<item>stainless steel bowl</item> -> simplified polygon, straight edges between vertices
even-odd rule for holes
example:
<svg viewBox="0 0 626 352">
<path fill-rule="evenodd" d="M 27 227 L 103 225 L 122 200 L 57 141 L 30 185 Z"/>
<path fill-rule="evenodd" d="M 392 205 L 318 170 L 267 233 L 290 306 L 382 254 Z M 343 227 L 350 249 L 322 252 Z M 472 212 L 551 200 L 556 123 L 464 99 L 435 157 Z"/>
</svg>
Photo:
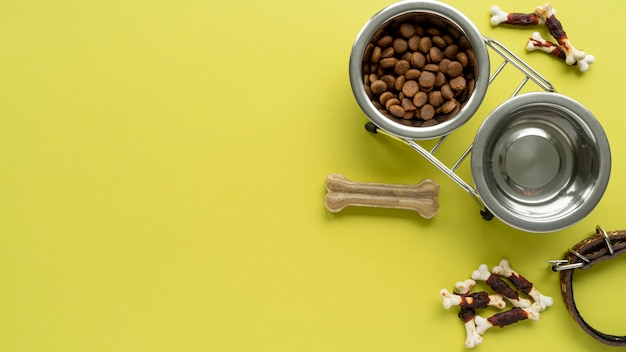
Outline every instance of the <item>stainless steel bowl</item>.
<svg viewBox="0 0 626 352">
<path fill-rule="evenodd" d="M 391 134 L 404 138 L 415 139 L 431 139 L 447 135 L 468 121 L 479 107 L 485 95 L 488 85 L 490 65 L 488 54 L 484 39 L 473 23 L 465 16 L 453 7 L 437 1 L 403 1 L 391 5 L 378 12 L 367 22 L 358 35 L 351 52 L 349 66 L 350 81 L 353 93 L 358 103 L 367 116 L 375 125 Z M 365 90 L 363 80 L 363 55 L 366 47 L 377 31 L 385 26 L 391 21 L 402 16 L 411 16 L 415 18 L 420 18 L 424 21 L 444 25 L 453 31 L 466 36 L 470 43 L 475 54 L 476 59 L 475 88 L 464 105 L 455 115 L 448 120 L 434 126 L 424 127 L 407 126 L 396 122 L 385 116 L 373 105 Z"/>
<path fill-rule="evenodd" d="M 487 208 L 498 218 L 512 227 L 531 232 L 550 232 L 560 230 L 576 223 L 593 210 L 601 198 L 608 184 L 611 167 L 611 157 L 608 140 L 600 124 L 590 111 L 572 99 L 556 93 L 541 92 L 524 94 L 507 101 L 495 109 L 484 121 L 475 137 L 471 160 L 471 170 L 476 189 Z"/>
</svg>

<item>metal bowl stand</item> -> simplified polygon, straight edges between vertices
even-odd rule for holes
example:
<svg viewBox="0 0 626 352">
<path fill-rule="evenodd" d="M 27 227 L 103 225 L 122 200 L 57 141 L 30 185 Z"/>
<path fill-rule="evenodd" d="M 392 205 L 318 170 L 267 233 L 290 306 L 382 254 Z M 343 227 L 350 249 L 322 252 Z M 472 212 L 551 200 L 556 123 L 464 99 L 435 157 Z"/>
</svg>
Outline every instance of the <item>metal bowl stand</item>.
<svg viewBox="0 0 626 352">
<path fill-rule="evenodd" d="M 450 168 L 435 156 L 435 152 L 446 140 L 450 134 L 440 137 L 434 146 L 429 150 L 418 144 L 415 140 L 396 136 L 388 133 L 371 122 L 367 122 L 365 126 L 366 130 L 375 134 L 379 133 L 404 143 L 420 154 L 441 171 L 454 181 L 474 198 L 481 208 L 480 213 L 484 220 L 491 220 L 494 216 L 484 204 L 480 196 L 476 190 L 454 172 L 463 162 L 472 151 L 473 145 L 472 143 Z M 544 78 L 540 74 L 498 41 L 490 38 L 484 37 L 485 45 L 502 57 L 503 61 L 490 77 L 488 84 L 491 84 L 503 70 L 508 63 L 520 71 L 524 77 L 509 99 L 515 97 L 528 82 L 532 81 L 540 88 L 548 92 L 555 92 L 551 83 Z"/>
</svg>

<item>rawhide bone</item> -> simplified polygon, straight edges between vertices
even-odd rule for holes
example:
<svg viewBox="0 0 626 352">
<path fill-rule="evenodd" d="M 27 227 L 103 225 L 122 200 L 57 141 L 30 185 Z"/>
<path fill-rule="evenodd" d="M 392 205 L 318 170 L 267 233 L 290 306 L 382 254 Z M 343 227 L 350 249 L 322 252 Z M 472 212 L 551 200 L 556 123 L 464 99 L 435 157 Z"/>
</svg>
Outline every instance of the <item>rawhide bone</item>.
<svg viewBox="0 0 626 352">
<path fill-rule="evenodd" d="M 570 41 L 561 23 L 556 16 L 556 12 L 550 3 L 546 3 L 542 6 L 537 6 L 533 13 L 513 13 L 505 12 L 497 6 L 492 6 L 491 11 L 491 24 L 495 26 L 502 24 L 525 26 L 537 25 L 544 24 L 550 33 L 556 40 L 558 44 L 555 44 L 548 41 L 544 41 L 541 46 L 534 45 L 534 46 L 527 45 L 527 50 L 535 50 L 539 48 L 559 58 L 563 58 L 568 65 L 577 65 L 582 73 L 588 69 L 588 64 L 593 62 L 593 57 L 580 50 L 576 49 Z M 561 49 L 562 53 L 552 49 L 550 43 Z"/>
<path fill-rule="evenodd" d="M 540 317 L 540 312 L 553 303 L 552 298 L 541 294 L 532 283 L 511 268 L 508 261 L 504 259 L 489 272 L 486 264 L 481 264 L 478 269 L 472 272 L 472 278 L 455 283 L 455 293 L 450 292 L 444 288 L 440 292 L 444 308 L 448 309 L 455 305 L 461 307 L 458 316 L 463 322 L 466 332 L 465 347 L 471 348 L 482 343 L 485 331 L 495 326 L 504 327 L 526 319 L 537 321 Z M 494 307 L 504 310 L 507 305 L 503 298 L 509 300 L 513 306 L 511 309 L 497 313 L 487 318 L 482 317 L 476 313 L 476 309 L 483 309 L 489 307 Z M 471 292 L 476 285 L 476 280 L 483 281 L 497 293 L 491 294 L 484 292 Z M 511 282 L 516 289 L 529 296 L 534 302 L 519 296 L 518 292 L 511 288 L 507 282 Z"/>
</svg>

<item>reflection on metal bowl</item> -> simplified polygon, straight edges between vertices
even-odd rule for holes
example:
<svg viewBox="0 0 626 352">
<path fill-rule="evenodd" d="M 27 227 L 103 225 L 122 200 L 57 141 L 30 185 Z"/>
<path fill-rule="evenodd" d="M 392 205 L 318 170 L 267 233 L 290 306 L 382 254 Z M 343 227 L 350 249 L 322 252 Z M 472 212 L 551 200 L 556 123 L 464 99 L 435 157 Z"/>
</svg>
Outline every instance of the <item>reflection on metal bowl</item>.
<svg viewBox="0 0 626 352">
<path fill-rule="evenodd" d="M 475 137 L 471 161 L 472 176 L 478 193 L 486 206 L 495 216 L 512 227 L 531 232 L 552 232 L 568 227 L 582 219 L 595 208 L 607 187 L 611 168 L 611 156 L 608 140 L 600 124 L 590 111 L 572 99 L 558 93 L 526 93 L 511 99 L 499 106 L 486 118 Z"/>
</svg>

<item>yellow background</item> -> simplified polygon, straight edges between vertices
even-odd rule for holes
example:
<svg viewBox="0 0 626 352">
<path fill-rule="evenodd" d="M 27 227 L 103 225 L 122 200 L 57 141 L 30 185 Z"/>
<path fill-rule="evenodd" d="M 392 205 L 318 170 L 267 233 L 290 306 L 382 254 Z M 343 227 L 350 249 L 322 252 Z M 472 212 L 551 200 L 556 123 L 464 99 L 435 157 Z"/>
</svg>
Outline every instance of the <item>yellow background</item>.
<svg viewBox="0 0 626 352">
<path fill-rule="evenodd" d="M 480 217 L 475 203 L 462 189 L 404 144 L 363 131 L 366 119 L 353 98 L 348 81 L 348 60 L 354 39 L 367 20 L 390 1 L 284 1 L 133 0 L 87 1 L 0 0 L 0 351 L 464 351 L 465 330 L 454 309 L 444 310 L 438 291 L 468 277 L 482 262 L 494 267 L 504 257 L 545 294 L 555 297 L 555 305 L 542 313 L 541 320 L 487 331 L 479 351 L 613 351 L 585 334 L 568 315 L 561 300 L 557 275 L 550 271 L 545 260 L 561 258 L 567 248 L 593 232 L 596 223 L 609 230 L 626 228 L 623 201 L 626 189 L 621 181 L 626 173 L 624 127 L 624 1 L 554 1 L 558 15 L 574 45 L 596 56 L 596 61 L 585 74 L 543 53 L 526 53 L 524 46 L 534 28 L 492 28 L 489 22 L 491 1 L 447 1 L 474 21 L 483 34 L 499 40 L 543 74 L 559 92 L 575 99 L 595 113 L 607 132 L 613 153 L 612 177 L 603 200 L 589 216 L 572 227 L 552 234 L 528 234 Z M 323 207 L 325 176 L 339 171 L 352 180 L 412 184 L 429 177 L 441 184 L 439 214 L 428 221 L 409 211 L 352 207 L 333 215 Z M 625 257 L 576 276 L 577 301 L 586 318 L 600 330 L 626 335 L 625 304 L 613 300 L 624 296 Z M 510 74 L 506 72 L 472 121 L 454 133 L 439 158 L 453 162 L 471 141 L 480 122 L 499 101 Z M 502 0 L 496 4 L 509 11 L 529 12 L 541 2 Z M 458 172 L 469 181 L 469 160 Z"/>
</svg>

